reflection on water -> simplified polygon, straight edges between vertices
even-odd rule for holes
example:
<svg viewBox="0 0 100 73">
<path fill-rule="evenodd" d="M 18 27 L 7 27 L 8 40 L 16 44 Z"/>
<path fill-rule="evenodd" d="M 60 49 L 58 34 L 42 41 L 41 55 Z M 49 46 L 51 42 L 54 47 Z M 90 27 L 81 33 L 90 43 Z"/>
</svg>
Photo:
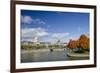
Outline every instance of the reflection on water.
<svg viewBox="0 0 100 73">
<path fill-rule="evenodd" d="M 21 61 L 22 63 L 29 62 L 40 62 L 53 61 L 61 61 L 74 60 L 85 60 L 89 58 L 75 58 L 69 57 L 67 56 L 67 52 L 64 50 L 61 51 L 43 51 L 33 52 L 35 51 L 31 52 L 33 51 L 29 52 L 21 53 Z"/>
</svg>

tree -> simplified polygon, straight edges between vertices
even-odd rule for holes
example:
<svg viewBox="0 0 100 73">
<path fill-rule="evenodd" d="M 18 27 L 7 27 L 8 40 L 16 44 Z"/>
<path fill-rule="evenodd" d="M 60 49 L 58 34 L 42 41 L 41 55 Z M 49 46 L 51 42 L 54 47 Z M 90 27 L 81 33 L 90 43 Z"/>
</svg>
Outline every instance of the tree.
<svg viewBox="0 0 100 73">
<path fill-rule="evenodd" d="M 71 39 L 68 44 L 67 47 L 71 49 L 73 49 L 77 48 L 78 43 L 77 40 L 73 40 Z"/>
<path fill-rule="evenodd" d="M 85 49 L 89 49 L 90 48 L 89 45 L 89 38 L 85 35 L 84 34 L 80 36 L 79 41 L 79 48 Z"/>
<path fill-rule="evenodd" d="M 70 50 L 71 49 L 75 52 L 79 53 L 83 53 L 85 49 L 86 50 L 89 51 L 90 46 L 89 48 L 90 44 L 89 46 L 90 43 L 89 42 L 89 37 L 83 34 L 78 38 L 80 39 L 76 40 L 73 40 L 71 39 L 68 44 L 67 46 Z M 74 48 L 76 50 L 73 50 Z"/>
</svg>

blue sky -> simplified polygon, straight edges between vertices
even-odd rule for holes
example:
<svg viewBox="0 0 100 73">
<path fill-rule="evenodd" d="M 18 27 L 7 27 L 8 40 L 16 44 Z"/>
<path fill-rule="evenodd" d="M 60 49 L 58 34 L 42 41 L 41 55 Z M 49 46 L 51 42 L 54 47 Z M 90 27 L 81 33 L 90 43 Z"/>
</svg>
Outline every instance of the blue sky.
<svg viewBox="0 0 100 73">
<path fill-rule="evenodd" d="M 26 41 L 24 40 L 34 41 L 34 40 L 37 36 L 40 41 L 51 42 L 55 41 L 60 40 L 63 42 L 67 42 L 66 41 L 68 42 L 69 39 L 76 39 L 82 34 L 89 34 L 89 13 L 85 13 L 73 12 L 64 12 L 48 11 L 42 11 L 26 10 L 21 10 L 21 36 L 22 40 L 21 38 L 22 42 L 23 40 Z"/>
</svg>

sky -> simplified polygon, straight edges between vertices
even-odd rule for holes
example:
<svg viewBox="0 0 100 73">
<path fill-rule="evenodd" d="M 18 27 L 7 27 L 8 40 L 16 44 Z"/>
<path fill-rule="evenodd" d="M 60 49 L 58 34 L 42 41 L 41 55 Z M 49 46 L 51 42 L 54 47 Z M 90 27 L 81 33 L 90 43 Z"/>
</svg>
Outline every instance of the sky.
<svg viewBox="0 0 100 73">
<path fill-rule="evenodd" d="M 35 40 L 37 37 L 39 41 L 48 42 L 54 42 L 58 40 L 62 41 L 63 42 L 67 42 L 71 39 L 77 39 L 79 38 L 81 34 L 89 34 L 89 13 L 84 13 L 80 12 L 82 13 L 76 12 L 66 12 L 50 11 L 43 11 L 27 10 L 21 10 L 21 41 L 35 41 Z"/>
</svg>

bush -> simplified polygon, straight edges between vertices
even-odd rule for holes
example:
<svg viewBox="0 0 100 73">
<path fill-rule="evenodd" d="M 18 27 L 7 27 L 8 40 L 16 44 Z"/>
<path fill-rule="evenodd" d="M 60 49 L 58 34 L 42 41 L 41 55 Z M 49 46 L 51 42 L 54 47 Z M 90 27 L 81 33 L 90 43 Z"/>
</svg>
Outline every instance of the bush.
<svg viewBox="0 0 100 73">
<path fill-rule="evenodd" d="M 82 50 L 78 50 L 73 52 L 77 53 L 84 53 L 84 51 Z"/>
<path fill-rule="evenodd" d="M 89 49 L 85 49 L 83 50 L 89 52 L 91 50 Z"/>
</svg>

